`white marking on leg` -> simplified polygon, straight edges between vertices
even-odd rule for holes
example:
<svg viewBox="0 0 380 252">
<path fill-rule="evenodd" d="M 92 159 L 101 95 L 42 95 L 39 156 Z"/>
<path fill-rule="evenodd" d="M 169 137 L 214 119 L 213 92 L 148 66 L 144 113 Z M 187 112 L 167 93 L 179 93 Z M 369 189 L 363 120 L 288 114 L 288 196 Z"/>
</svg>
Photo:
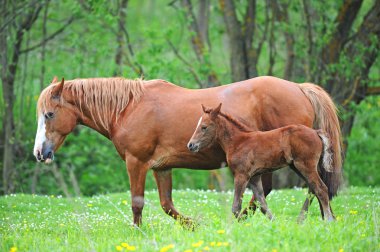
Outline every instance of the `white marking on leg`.
<svg viewBox="0 0 380 252">
<path fill-rule="evenodd" d="M 38 126 L 35 141 L 34 150 L 34 154 L 37 159 L 37 156 L 39 152 L 42 157 L 42 150 L 43 144 L 46 140 L 46 129 L 45 118 L 43 114 L 40 114 L 38 120 Z"/>
</svg>

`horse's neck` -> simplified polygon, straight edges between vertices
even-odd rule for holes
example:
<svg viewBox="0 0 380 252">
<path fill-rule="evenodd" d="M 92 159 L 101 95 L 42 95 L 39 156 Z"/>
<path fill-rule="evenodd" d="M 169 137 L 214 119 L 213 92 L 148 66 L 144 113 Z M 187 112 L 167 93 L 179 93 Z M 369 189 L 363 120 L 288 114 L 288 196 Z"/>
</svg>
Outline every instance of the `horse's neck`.
<svg viewBox="0 0 380 252">
<path fill-rule="evenodd" d="M 247 133 L 239 129 L 229 121 L 225 118 L 219 117 L 219 121 L 217 131 L 217 139 L 223 150 L 227 153 L 229 149 L 233 149 L 237 147 L 240 143 L 239 139 L 240 140 L 244 137 L 245 137 Z"/>
<path fill-rule="evenodd" d="M 75 111 L 76 112 L 78 116 L 78 120 L 79 124 L 81 124 L 93 129 L 108 138 L 110 138 L 110 132 L 99 124 L 99 123 L 95 122 L 96 119 L 94 119 L 94 113 L 87 107 L 85 102 L 76 100 L 72 95 L 71 93 L 67 92 L 68 93 L 64 93 L 64 99 L 71 105 L 66 105 L 69 106 L 73 106 Z"/>
</svg>

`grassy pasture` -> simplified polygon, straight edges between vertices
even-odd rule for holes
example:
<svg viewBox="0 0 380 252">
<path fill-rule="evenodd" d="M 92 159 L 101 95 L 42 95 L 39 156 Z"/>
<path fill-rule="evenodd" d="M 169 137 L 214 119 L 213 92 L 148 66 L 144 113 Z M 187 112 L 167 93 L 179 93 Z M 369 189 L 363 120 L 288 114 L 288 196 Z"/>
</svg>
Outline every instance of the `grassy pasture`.
<svg viewBox="0 0 380 252">
<path fill-rule="evenodd" d="M 220 192 L 192 190 L 174 190 L 173 195 L 176 207 L 184 214 L 192 217 L 199 223 L 199 227 L 193 232 L 185 229 L 163 213 L 160 207 L 157 191 L 146 191 L 146 202 L 143 214 L 143 225 L 140 230 L 131 226 L 130 193 L 111 194 L 79 198 L 63 198 L 58 196 L 12 195 L 0 198 L 0 251 L 150 251 L 288 251 L 380 251 L 379 238 L 380 188 L 363 188 L 351 187 L 342 191 L 332 204 L 337 220 L 334 224 L 321 221 L 318 204 L 314 201 L 307 220 L 299 226 L 295 221 L 306 195 L 306 189 L 297 189 L 273 191 L 268 198 L 268 203 L 276 219 L 272 222 L 266 219 L 260 212 L 242 222 L 235 221 L 230 211 L 232 202 L 232 192 Z M 246 192 L 244 200 L 246 206 L 251 193 Z"/>
</svg>

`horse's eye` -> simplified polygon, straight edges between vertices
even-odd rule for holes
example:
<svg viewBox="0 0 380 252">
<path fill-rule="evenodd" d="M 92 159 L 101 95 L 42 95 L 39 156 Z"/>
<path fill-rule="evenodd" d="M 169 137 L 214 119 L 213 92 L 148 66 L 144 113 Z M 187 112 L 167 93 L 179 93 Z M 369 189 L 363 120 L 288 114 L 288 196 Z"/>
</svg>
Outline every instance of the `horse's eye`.
<svg viewBox="0 0 380 252">
<path fill-rule="evenodd" d="M 204 131 L 207 129 L 207 126 L 201 126 L 201 130 Z"/>
<path fill-rule="evenodd" d="M 54 117 L 54 113 L 52 112 L 48 112 L 46 113 L 45 114 L 45 119 L 52 119 Z"/>
</svg>

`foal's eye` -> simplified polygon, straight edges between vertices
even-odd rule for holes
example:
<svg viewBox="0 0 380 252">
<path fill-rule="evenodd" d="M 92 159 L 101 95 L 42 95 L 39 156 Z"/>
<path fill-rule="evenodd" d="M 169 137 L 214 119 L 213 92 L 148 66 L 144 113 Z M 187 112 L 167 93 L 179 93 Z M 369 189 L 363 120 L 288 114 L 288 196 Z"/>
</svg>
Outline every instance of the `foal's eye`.
<svg viewBox="0 0 380 252">
<path fill-rule="evenodd" d="M 201 130 L 204 131 L 207 129 L 207 126 L 201 126 Z"/>
<path fill-rule="evenodd" d="M 49 112 L 45 113 L 44 117 L 45 115 L 45 119 L 52 119 L 54 117 L 54 113 L 52 112 Z"/>
</svg>

